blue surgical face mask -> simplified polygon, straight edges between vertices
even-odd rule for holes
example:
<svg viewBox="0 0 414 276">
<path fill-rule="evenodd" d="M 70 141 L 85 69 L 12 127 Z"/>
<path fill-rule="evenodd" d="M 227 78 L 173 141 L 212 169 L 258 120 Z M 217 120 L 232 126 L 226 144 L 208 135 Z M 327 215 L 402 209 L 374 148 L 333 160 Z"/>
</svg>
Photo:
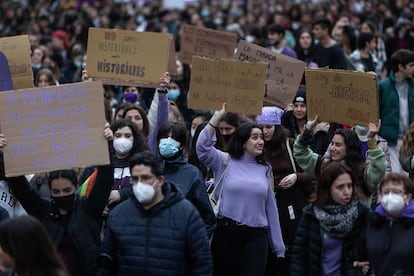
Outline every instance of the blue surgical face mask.
<svg viewBox="0 0 414 276">
<path fill-rule="evenodd" d="M 74 60 L 74 62 L 73 62 L 76 68 L 77 67 L 78 68 L 82 68 L 83 66 L 83 61 L 81 60 Z"/>
<path fill-rule="evenodd" d="M 191 137 L 194 137 L 195 133 L 195 129 L 191 129 L 190 132 Z"/>
<path fill-rule="evenodd" d="M 178 89 L 169 89 L 168 92 L 168 99 L 174 101 L 176 101 L 180 95 L 180 90 Z"/>
<path fill-rule="evenodd" d="M 32 68 L 36 69 L 40 69 L 42 66 L 42 64 L 32 63 Z"/>
<path fill-rule="evenodd" d="M 164 138 L 160 139 L 159 146 L 159 151 L 161 156 L 165 158 L 169 158 L 174 156 L 175 154 L 179 152 L 180 143 L 172 138 L 170 137 L 166 138 Z"/>
</svg>

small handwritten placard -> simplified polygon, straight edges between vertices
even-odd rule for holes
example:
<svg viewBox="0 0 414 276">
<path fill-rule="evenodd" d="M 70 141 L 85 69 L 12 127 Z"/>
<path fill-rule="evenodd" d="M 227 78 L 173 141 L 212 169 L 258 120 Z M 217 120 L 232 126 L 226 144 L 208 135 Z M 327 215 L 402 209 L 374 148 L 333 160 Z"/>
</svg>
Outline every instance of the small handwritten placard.
<svg viewBox="0 0 414 276">
<path fill-rule="evenodd" d="M 296 93 L 301 81 L 305 67 L 305 63 L 300 60 L 289 57 L 272 51 L 263 47 L 241 40 L 240 39 L 235 56 L 236 60 L 254 62 L 262 61 L 268 64 L 268 73 L 266 78 L 266 82 L 264 99 L 264 103 L 268 105 L 276 105 L 282 108 L 284 108 L 291 103 Z"/>
<path fill-rule="evenodd" d="M 307 112 L 308 118 L 313 118 L 318 113 L 320 121 L 325 121 L 351 125 L 362 125 L 367 126 L 369 122 L 375 123 L 379 120 L 378 99 L 376 81 L 376 76 L 372 73 L 327 69 L 306 69 L 305 74 L 307 86 Z"/>
<path fill-rule="evenodd" d="M 189 103 L 189 107 L 196 109 L 209 109 L 216 110 L 220 109 L 223 103 L 227 103 L 227 110 L 231 112 L 236 112 L 251 115 L 256 115 L 261 113 L 263 100 L 264 84 L 267 72 L 267 65 L 264 63 L 253 63 L 222 59 L 213 59 L 198 57 L 193 57 L 192 64 L 192 70 L 190 84 Z"/>
<path fill-rule="evenodd" d="M 89 28 L 87 54 L 88 58 L 86 68 L 90 76 L 103 81 L 103 83 L 146 87 L 158 87 L 160 76 L 168 70 L 169 56 L 173 51 L 171 42 L 172 36 L 163 33 L 143 32 L 138 32 L 126 30 L 121 30 L 98 28 Z"/>
<path fill-rule="evenodd" d="M 6 37 L 0 38 L 0 50 L 4 53 L 7 58 L 12 78 L 13 84 L 13 89 L 18 89 L 33 88 L 33 73 L 31 65 L 31 50 L 28 35 L 21 35 L 17 36 Z"/>
<path fill-rule="evenodd" d="M 109 164 L 109 158 L 107 142 L 103 136 L 103 129 L 105 121 L 102 82 L 86 82 L 84 83 L 70 84 L 58 86 L 4 92 L 0 93 L 0 120 L 2 131 L 8 139 L 8 144 L 4 150 L 4 159 L 6 176 L 12 176 L 77 167 L 83 167 L 91 165 Z"/>
<path fill-rule="evenodd" d="M 206 28 L 202 28 L 186 24 L 183 24 L 180 29 L 182 34 L 181 41 L 181 46 L 179 58 L 183 63 L 191 64 L 193 56 L 199 56 L 211 58 L 233 58 L 234 52 L 237 45 L 237 35 L 234 33 L 214 30 Z"/>
</svg>

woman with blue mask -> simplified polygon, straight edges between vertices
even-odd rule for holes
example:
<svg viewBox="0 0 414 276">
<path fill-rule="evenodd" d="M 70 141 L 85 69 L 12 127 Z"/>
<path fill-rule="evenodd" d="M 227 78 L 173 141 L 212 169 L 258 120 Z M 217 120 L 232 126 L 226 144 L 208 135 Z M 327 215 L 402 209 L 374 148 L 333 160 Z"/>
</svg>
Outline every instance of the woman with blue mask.
<svg viewBox="0 0 414 276">
<path fill-rule="evenodd" d="M 170 122 L 161 126 L 157 132 L 158 150 L 160 155 L 165 163 L 165 179 L 170 182 L 176 185 L 177 187 L 183 194 L 198 210 L 206 226 L 208 234 L 211 235 L 214 229 L 216 220 L 208 198 L 204 183 L 204 177 L 198 168 L 188 163 L 182 154 L 186 151 L 187 141 L 187 130 L 183 124 Z"/>
</svg>

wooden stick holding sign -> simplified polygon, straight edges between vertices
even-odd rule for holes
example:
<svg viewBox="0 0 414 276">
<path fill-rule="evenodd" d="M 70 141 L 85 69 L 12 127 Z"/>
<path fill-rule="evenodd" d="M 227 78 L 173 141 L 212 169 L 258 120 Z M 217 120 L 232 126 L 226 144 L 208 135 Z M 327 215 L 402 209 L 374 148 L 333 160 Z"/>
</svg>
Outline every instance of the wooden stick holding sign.
<svg viewBox="0 0 414 276">
<path fill-rule="evenodd" d="M 249 115 L 256 115 L 261 113 L 263 100 L 264 84 L 267 72 L 267 65 L 264 63 L 253 63 L 222 59 L 213 59 L 197 57 L 193 57 L 192 64 L 192 70 L 190 82 L 189 103 L 189 107 L 196 109 L 206 109 L 219 110 L 223 103 L 227 103 L 227 111 L 242 113 Z"/>
<path fill-rule="evenodd" d="M 125 30 L 121 30 L 97 28 L 89 28 L 87 52 L 88 58 L 86 68 L 89 76 L 101 80 L 106 84 L 114 84 L 130 86 L 151 87 L 158 87 L 159 83 L 159 76 L 166 72 L 170 61 L 169 56 L 173 51 L 171 47 L 172 36 L 163 33 L 139 32 Z"/>
<path fill-rule="evenodd" d="M 314 118 L 318 113 L 320 121 L 325 121 L 351 125 L 367 125 L 371 122 L 377 122 L 379 118 L 376 78 L 375 74 L 369 73 L 342 70 L 320 69 L 306 69 L 305 73 L 307 88 L 307 110 L 308 118 Z"/>
<path fill-rule="evenodd" d="M 272 51 L 263 47 L 241 40 L 240 39 L 235 55 L 235 59 L 242 61 L 257 62 L 261 61 L 268 64 L 268 73 L 266 79 L 266 86 L 264 100 L 264 105 L 275 105 L 284 109 L 288 104 L 291 104 L 300 84 L 306 64 L 303 61 L 286 56 Z"/>
<path fill-rule="evenodd" d="M 8 138 L 8 145 L 4 150 L 4 159 L 6 176 L 12 176 L 85 166 L 109 164 L 109 156 L 107 142 L 103 135 L 103 128 L 105 123 L 103 91 L 102 82 L 86 82 L 81 83 L 4 92 L 0 92 L 0 120 L 2 131 Z"/>
</svg>

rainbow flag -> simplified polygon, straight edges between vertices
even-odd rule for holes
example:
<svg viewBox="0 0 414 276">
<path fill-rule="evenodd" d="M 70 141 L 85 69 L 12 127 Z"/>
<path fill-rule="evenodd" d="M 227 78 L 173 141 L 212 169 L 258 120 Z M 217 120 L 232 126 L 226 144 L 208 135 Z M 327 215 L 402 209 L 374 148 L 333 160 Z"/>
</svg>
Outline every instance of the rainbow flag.
<svg viewBox="0 0 414 276">
<path fill-rule="evenodd" d="M 98 174 L 98 169 L 95 169 L 93 173 L 86 179 L 78 189 L 77 192 L 80 196 L 84 197 L 88 197 L 96 182 L 97 172 Z"/>
</svg>

